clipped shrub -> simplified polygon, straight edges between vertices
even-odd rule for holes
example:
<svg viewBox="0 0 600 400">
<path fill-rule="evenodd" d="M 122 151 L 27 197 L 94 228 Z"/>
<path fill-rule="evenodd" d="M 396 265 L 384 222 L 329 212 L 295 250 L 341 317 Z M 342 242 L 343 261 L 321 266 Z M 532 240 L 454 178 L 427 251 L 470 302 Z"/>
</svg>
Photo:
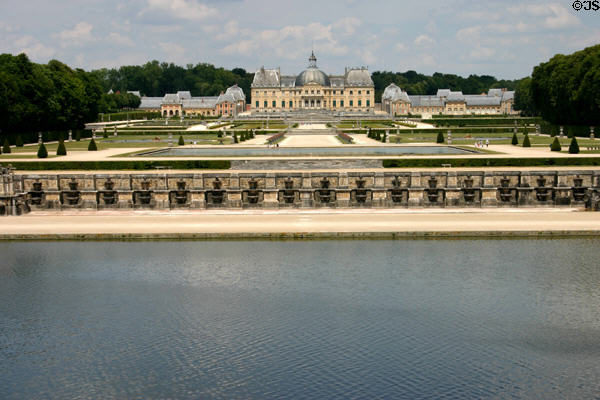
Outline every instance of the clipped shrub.
<svg viewBox="0 0 600 400">
<path fill-rule="evenodd" d="M 530 139 L 529 138 L 527 134 L 526 134 L 523 141 L 522 146 L 523 147 L 531 147 Z"/>
<path fill-rule="evenodd" d="M 75 140 L 79 142 L 81 139 L 81 131 L 77 130 L 79 131 L 76 131 L 76 133 Z"/>
<path fill-rule="evenodd" d="M 24 142 L 21 135 L 18 135 L 16 138 L 16 144 L 15 142 L 16 147 L 22 147 L 24 146 Z"/>
<path fill-rule="evenodd" d="M 185 143 L 182 135 L 180 135 L 178 141 L 178 145 L 181 146 L 185 145 Z"/>
<path fill-rule="evenodd" d="M 223 131 L 218 131 L 217 133 L 217 137 L 220 138 L 224 137 L 223 136 Z"/>
<path fill-rule="evenodd" d="M 7 137 L 4 141 L 2 149 L 3 153 L 8 154 L 12 153 L 11 152 L 10 144 Z"/>
<path fill-rule="evenodd" d="M 569 151 L 568 149 L 569 154 L 578 154 L 580 151 L 578 143 L 575 136 L 573 134 L 572 139 L 569 147 Z"/>
<path fill-rule="evenodd" d="M 382 140 L 381 141 L 385 143 L 387 140 L 387 134 L 384 132 L 382 136 Z"/>
<path fill-rule="evenodd" d="M 381 141 L 381 133 L 379 132 L 377 132 L 375 139 L 379 141 Z"/>
<path fill-rule="evenodd" d="M 63 156 L 67 155 L 66 147 L 64 143 L 64 141 L 61 137 L 61 139 L 59 142 L 56 153 L 57 156 Z"/>
<path fill-rule="evenodd" d="M 108 134 L 105 130 L 103 133 L 103 138 L 106 139 L 108 138 Z"/>
<path fill-rule="evenodd" d="M 517 132 L 513 132 L 513 135 L 511 143 L 512 145 L 517 146 L 519 144 L 518 139 L 516 133 Z"/>
<path fill-rule="evenodd" d="M 238 138 L 237 133 L 234 132 L 233 137 L 233 143 L 237 143 L 235 144 L 239 143 L 239 142 Z"/>
<path fill-rule="evenodd" d="M 561 145 L 558 139 L 558 137 L 555 137 L 553 142 L 552 143 L 550 147 L 551 149 L 551 151 L 561 151 Z"/>
<path fill-rule="evenodd" d="M 46 158 L 48 157 L 48 153 L 45 144 L 42 142 L 39 146 L 37 154 L 38 159 L 39 158 Z"/>
<path fill-rule="evenodd" d="M 442 132 L 440 130 L 437 135 L 436 142 L 437 143 L 439 144 L 444 143 L 444 136 Z"/>
<path fill-rule="evenodd" d="M 88 151 L 97 151 L 97 145 L 94 139 L 92 138 L 88 146 Z"/>
</svg>

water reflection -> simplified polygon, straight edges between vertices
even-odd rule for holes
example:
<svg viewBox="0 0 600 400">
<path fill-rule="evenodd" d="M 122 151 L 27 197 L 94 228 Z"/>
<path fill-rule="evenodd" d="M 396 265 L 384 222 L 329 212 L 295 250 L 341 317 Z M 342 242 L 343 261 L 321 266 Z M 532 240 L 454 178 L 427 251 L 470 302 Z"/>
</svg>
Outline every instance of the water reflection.
<svg viewBox="0 0 600 400">
<path fill-rule="evenodd" d="M 599 240 L 583 240 L 238 242 L 88 242 L 0 243 L 0 368 L 3 377 L 0 398 L 136 398 L 352 398 L 479 398 L 483 397 L 592 398 L 600 394 L 600 271 L 595 260 Z"/>
</svg>

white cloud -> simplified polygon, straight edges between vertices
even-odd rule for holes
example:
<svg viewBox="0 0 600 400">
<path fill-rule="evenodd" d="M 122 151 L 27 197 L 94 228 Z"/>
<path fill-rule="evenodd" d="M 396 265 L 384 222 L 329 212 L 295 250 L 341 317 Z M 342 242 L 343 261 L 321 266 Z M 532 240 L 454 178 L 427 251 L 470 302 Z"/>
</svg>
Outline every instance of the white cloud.
<svg viewBox="0 0 600 400">
<path fill-rule="evenodd" d="M 362 22 L 360 19 L 352 17 L 348 17 L 337 21 L 333 25 L 333 29 L 339 34 L 344 36 L 348 36 L 352 35 L 356 32 L 357 28 L 361 26 Z"/>
<path fill-rule="evenodd" d="M 546 28 L 551 29 L 559 29 L 571 27 L 579 25 L 580 23 L 579 19 L 570 13 L 570 11 L 561 4 L 555 3 L 550 3 L 548 4 L 538 4 L 520 5 L 507 8 L 510 12 L 516 15 L 521 15 L 525 14 L 531 16 L 539 18 L 543 18 L 541 25 Z"/>
<path fill-rule="evenodd" d="M 217 10 L 194 0 L 147 0 L 148 10 L 168 13 L 170 16 L 181 19 L 188 20 L 200 20 L 217 15 Z"/>
<path fill-rule="evenodd" d="M 249 56 L 254 54 L 267 52 L 279 58 L 290 59 L 298 59 L 304 57 L 314 41 L 314 48 L 317 53 L 324 53 L 330 55 L 346 55 L 350 49 L 338 41 L 338 35 L 334 33 L 336 23 L 325 25 L 318 23 L 311 23 L 307 25 L 296 25 L 286 26 L 278 30 L 246 31 L 244 35 L 245 39 L 235 41 L 220 50 L 221 53 L 231 55 L 242 55 Z M 343 21 L 340 26 L 347 27 L 348 21 Z"/>
<path fill-rule="evenodd" d="M 24 35 L 26 36 L 19 37 L 12 41 L 10 48 L 15 54 L 20 53 L 24 53 L 28 55 L 31 59 L 36 61 L 45 62 L 55 55 L 56 52 L 54 48 L 45 45 L 41 43 L 31 35 Z"/>
<path fill-rule="evenodd" d="M 134 47 L 136 45 L 135 44 L 132 39 L 126 36 L 120 34 L 116 32 L 113 32 L 108 35 L 107 40 L 112 43 L 122 46 L 130 47 Z"/>
<path fill-rule="evenodd" d="M 424 34 L 420 34 L 414 41 L 415 45 L 420 46 L 429 46 L 434 44 L 435 40 L 428 36 Z"/>
<path fill-rule="evenodd" d="M 396 42 L 395 49 L 398 51 L 402 51 L 406 50 L 406 46 L 403 43 L 399 42 L 397 44 Z"/>
<path fill-rule="evenodd" d="M 476 60 L 487 60 L 492 59 L 496 52 L 494 49 L 487 47 L 477 46 L 477 47 L 472 50 L 471 50 L 469 54 L 471 59 Z"/>
<path fill-rule="evenodd" d="M 230 21 L 223 27 L 221 27 L 220 32 L 215 38 L 218 40 L 236 40 L 238 35 L 240 34 L 239 23 L 236 21 Z M 215 28 L 211 26 L 207 28 L 207 31 L 213 30 Z"/>
<path fill-rule="evenodd" d="M 182 46 L 176 43 L 172 42 L 159 42 L 158 45 L 161 50 L 167 55 L 169 62 L 174 62 L 178 63 L 180 62 L 184 62 L 184 57 L 186 53 L 186 49 Z"/>
<path fill-rule="evenodd" d="M 81 45 L 87 42 L 94 40 L 92 33 L 93 26 L 86 22 L 79 22 L 73 29 L 69 30 L 64 30 L 54 36 L 61 40 L 61 46 L 65 47 L 73 45 Z"/>
</svg>

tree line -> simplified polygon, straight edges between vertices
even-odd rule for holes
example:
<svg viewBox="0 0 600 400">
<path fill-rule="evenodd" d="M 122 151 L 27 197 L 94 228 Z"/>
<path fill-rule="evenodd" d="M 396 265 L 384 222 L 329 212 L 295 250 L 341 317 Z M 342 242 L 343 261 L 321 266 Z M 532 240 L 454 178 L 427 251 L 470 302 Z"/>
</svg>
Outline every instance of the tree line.
<svg viewBox="0 0 600 400">
<path fill-rule="evenodd" d="M 56 60 L 41 64 L 31 62 L 25 54 L 16 55 L 2 54 L 0 58 L 0 128 L 2 133 L 50 131 L 65 131 L 69 129 L 81 129 L 85 123 L 96 120 L 98 114 L 139 107 L 139 98 L 126 92 L 136 90 L 147 96 L 161 96 L 181 90 L 190 91 L 193 96 L 215 96 L 235 83 L 242 88 L 250 101 L 250 89 L 254 74 L 240 68 L 229 70 L 204 63 L 182 66 L 154 61 L 142 65 L 89 71 L 74 69 Z M 393 82 L 412 95 L 434 95 L 440 87 L 463 91 L 466 95 L 486 92 L 491 88 L 505 88 L 516 91 L 514 107 L 526 115 L 538 115 L 555 124 L 600 124 L 600 44 L 569 55 L 558 55 L 534 68 L 532 76 L 517 80 L 500 80 L 488 75 L 471 75 L 465 78 L 457 75 L 438 73 L 429 76 L 412 71 L 402 72 L 376 71 L 372 73 L 376 96 L 376 103 L 380 101 L 383 90 Z"/>
</svg>

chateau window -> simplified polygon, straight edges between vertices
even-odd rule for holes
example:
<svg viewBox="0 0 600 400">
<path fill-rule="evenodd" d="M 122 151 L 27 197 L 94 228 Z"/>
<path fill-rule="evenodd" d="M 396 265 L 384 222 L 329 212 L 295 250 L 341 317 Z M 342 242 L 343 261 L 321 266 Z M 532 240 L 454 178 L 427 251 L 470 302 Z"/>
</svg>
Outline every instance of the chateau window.
<svg viewBox="0 0 600 400">
<path fill-rule="evenodd" d="M 344 92 L 343 89 L 342 91 L 341 89 L 340 94 L 342 94 L 343 96 Z"/>
<path fill-rule="evenodd" d="M 267 102 L 265 99 L 264 104 L 264 108 L 267 108 Z"/>
<path fill-rule="evenodd" d="M 289 101 L 289 108 L 292 108 L 293 106 L 293 102 L 291 101 Z"/>
<path fill-rule="evenodd" d="M 350 89 L 350 95 L 354 94 L 353 93 L 352 89 L 351 91 Z"/>
<path fill-rule="evenodd" d="M 361 95 L 361 90 L 360 91 L 359 89 L 358 94 Z"/>
<path fill-rule="evenodd" d="M 336 108 L 336 100 L 333 100 L 333 108 Z"/>
<path fill-rule="evenodd" d="M 281 104 L 282 104 L 282 108 L 285 108 L 285 101 L 282 101 Z"/>
<path fill-rule="evenodd" d="M 349 104 L 351 108 L 353 105 L 353 100 L 352 101 L 351 99 Z"/>
<path fill-rule="evenodd" d="M 336 90 L 333 90 L 333 94 L 335 95 L 336 94 Z"/>
<path fill-rule="evenodd" d="M 320 90 L 317 90 L 317 94 L 320 94 Z"/>
<path fill-rule="evenodd" d="M 314 90 L 311 90 L 311 94 L 314 94 Z"/>
<path fill-rule="evenodd" d="M 362 105 L 362 101 L 360 100 L 358 100 L 358 106 L 360 107 Z"/>
<path fill-rule="evenodd" d="M 368 91 L 367 89 L 366 94 L 369 95 L 370 93 L 369 89 Z"/>
<path fill-rule="evenodd" d="M 344 100 L 340 100 L 340 107 L 344 107 Z"/>
<path fill-rule="evenodd" d="M 366 103 L 367 107 L 370 107 L 370 100 L 367 100 Z"/>
<path fill-rule="evenodd" d="M 274 99 L 272 102 L 272 107 L 275 108 L 276 108 L 276 102 Z"/>
<path fill-rule="evenodd" d="M 305 90 L 305 94 L 308 94 L 308 90 Z"/>
</svg>

